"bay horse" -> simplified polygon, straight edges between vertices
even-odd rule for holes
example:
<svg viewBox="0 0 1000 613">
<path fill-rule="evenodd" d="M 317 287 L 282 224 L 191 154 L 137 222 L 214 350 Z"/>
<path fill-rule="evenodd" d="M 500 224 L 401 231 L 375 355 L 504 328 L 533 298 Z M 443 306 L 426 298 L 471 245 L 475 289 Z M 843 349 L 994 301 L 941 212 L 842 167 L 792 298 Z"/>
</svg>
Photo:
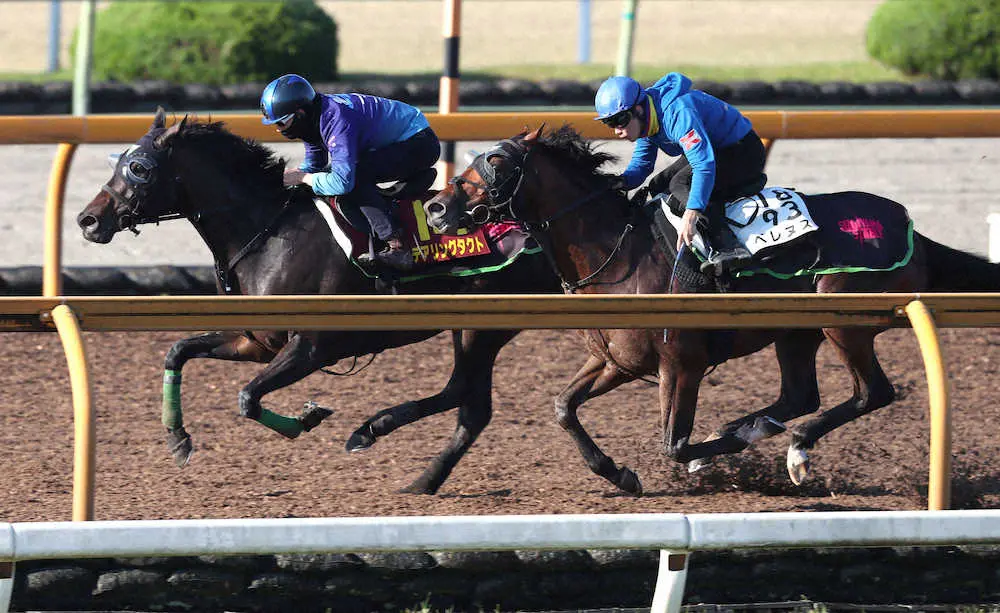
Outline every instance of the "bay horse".
<svg viewBox="0 0 1000 613">
<path fill-rule="evenodd" d="M 786 468 L 794 484 L 801 484 L 810 470 L 808 451 L 828 432 L 894 401 L 894 389 L 881 368 L 874 349 L 874 337 L 885 329 L 859 327 L 816 329 L 658 330 L 603 329 L 582 331 L 591 357 L 554 401 L 558 422 L 573 438 L 591 470 L 626 492 L 640 494 L 643 486 L 631 468 L 620 466 L 599 449 L 578 420 L 577 411 L 584 402 L 638 378 L 657 378 L 665 453 L 695 471 L 715 455 L 739 452 L 759 440 L 785 432 L 785 422 L 820 409 L 815 357 L 822 342 L 829 338 L 853 379 L 852 397 L 793 429 Z M 479 157 L 443 191 L 424 203 L 428 223 L 443 233 L 500 218 L 517 221 L 538 240 L 567 293 L 599 294 L 662 294 L 717 290 L 717 285 L 700 273 L 686 248 L 678 259 L 674 227 L 659 230 L 666 240 L 658 243 L 647 216 L 609 185 L 609 177 L 598 170 L 615 157 L 596 150 L 568 125 L 542 136 L 542 128 L 505 140 Z M 892 268 L 876 272 L 840 272 L 782 278 L 760 274 L 730 281 L 728 291 L 753 293 L 776 292 L 905 292 L 994 290 L 1000 283 L 998 267 L 979 257 L 941 245 L 913 231 L 906 210 L 899 204 L 869 193 L 845 192 L 803 196 L 810 209 L 880 211 L 903 221 L 913 245 L 908 258 Z M 690 442 L 700 384 L 707 370 L 727 360 L 756 352 L 774 342 L 782 376 L 778 397 L 772 404 L 722 426 L 702 443 Z M 858 233 L 866 249 L 876 249 L 879 241 Z M 841 223 L 841 231 L 858 231 L 859 224 Z"/>
<path fill-rule="evenodd" d="M 158 109 L 150 129 L 117 160 L 113 176 L 76 218 L 86 240 L 106 244 L 120 231 L 136 231 L 136 225 L 186 217 L 198 232 L 215 258 L 219 292 L 241 295 L 311 294 L 359 295 L 376 293 L 374 285 L 350 260 L 332 238 L 331 231 L 315 204 L 311 190 L 283 186 L 284 162 L 263 145 L 231 134 L 222 124 L 183 119 L 167 128 L 163 109 Z M 190 359 L 200 358 L 267 363 L 266 367 L 239 391 L 239 413 L 291 439 L 316 426 L 332 412 L 308 401 L 300 416 L 289 417 L 262 407 L 262 397 L 341 360 L 366 356 L 428 339 L 440 331 L 224 331 L 196 335 L 176 342 L 165 357 L 163 421 L 167 429 L 167 443 L 178 467 L 188 464 L 193 447 L 183 424 L 180 402 L 181 370 Z M 365 421 L 347 440 L 348 452 L 373 446 L 377 438 L 422 418 L 459 406 L 457 426 L 446 447 L 404 492 L 434 494 L 492 418 L 492 372 L 497 354 L 520 330 L 453 330 L 454 366 L 445 388 L 436 395 L 384 409 Z M 501 271 L 473 276 L 428 278 L 400 286 L 408 293 L 528 293 L 559 292 L 557 281 L 551 269 L 539 255 L 522 255 Z"/>
</svg>

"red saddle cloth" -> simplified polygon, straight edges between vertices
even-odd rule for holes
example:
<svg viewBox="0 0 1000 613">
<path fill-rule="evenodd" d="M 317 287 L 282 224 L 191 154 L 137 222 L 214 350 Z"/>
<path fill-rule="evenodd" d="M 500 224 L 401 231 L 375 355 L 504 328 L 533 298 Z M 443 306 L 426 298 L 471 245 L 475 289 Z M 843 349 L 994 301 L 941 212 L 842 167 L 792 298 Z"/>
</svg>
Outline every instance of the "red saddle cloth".
<svg viewBox="0 0 1000 613">
<path fill-rule="evenodd" d="M 467 274 L 478 269 L 493 270 L 514 259 L 522 252 L 532 248 L 534 244 L 523 230 L 513 223 L 489 223 L 472 230 L 453 235 L 440 234 L 428 225 L 422 204 L 434 194 L 429 194 L 423 198 L 395 201 L 397 218 L 402 226 L 404 243 L 413 252 L 415 267 L 407 276 L 414 277 L 448 274 Z M 357 261 L 358 256 L 369 251 L 369 236 L 350 224 L 340 210 L 334 199 L 329 199 L 335 220 L 351 243 L 351 259 Z"/>
</svg>

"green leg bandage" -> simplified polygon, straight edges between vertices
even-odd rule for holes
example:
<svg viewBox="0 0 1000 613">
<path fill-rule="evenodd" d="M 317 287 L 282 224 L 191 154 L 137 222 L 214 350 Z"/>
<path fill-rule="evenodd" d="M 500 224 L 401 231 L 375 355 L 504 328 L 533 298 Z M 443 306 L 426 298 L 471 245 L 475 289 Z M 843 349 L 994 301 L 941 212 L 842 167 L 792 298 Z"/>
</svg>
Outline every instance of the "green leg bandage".
<svg viewBox="0 0 1000 613">
<path fill-rule="evenodd" d="M 161 421 L 166 428 L 173 430 L 183 426 L 183 421 L 181 403 L 181 371 L 165 370 L 163 380 L 163 388 L 162 411 Z"/>
<path fill-rule="evenodd" d="M 301 434 L 304 430 L 302 423 L 297 419 L 284 416 L 273 412 L 267 409 L 262 409 L 261 414 L 258 420 L 260 423 L 280 434 L 289 438 L 295 438 Z"/>
</svg>

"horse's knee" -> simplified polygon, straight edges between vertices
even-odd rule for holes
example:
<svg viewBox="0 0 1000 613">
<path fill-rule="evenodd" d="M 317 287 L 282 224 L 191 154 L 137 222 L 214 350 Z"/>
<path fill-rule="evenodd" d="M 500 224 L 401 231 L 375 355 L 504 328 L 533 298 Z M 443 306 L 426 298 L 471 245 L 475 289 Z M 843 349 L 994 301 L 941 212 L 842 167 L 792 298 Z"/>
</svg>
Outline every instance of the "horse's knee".
<svg viewBox="0 0 1000 613">
<path fill-rule="evenodd" d="M 262 408 L 258 400 L 254 398 L 245 388 L 238 393 L 238 403 L 240 416 L 255 420 L 259 420 L 261 414 Z"/>
</svg>

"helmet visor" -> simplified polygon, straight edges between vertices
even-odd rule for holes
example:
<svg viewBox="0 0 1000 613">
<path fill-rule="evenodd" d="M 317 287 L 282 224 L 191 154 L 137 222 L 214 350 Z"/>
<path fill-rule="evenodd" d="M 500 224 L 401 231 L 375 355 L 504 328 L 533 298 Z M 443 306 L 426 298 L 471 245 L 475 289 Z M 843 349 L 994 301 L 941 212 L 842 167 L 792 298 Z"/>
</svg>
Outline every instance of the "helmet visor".
<svg viewBox="0 0 1000 613">
<path fill-rule="evenodd" d="M 620 128 L 624 128 L 631 122 L 633 115 L 631 109 L 626 109 L 608 117 L 599 119 L 600 121 L 609 127 L 615 129 Z"/>
</svg>

